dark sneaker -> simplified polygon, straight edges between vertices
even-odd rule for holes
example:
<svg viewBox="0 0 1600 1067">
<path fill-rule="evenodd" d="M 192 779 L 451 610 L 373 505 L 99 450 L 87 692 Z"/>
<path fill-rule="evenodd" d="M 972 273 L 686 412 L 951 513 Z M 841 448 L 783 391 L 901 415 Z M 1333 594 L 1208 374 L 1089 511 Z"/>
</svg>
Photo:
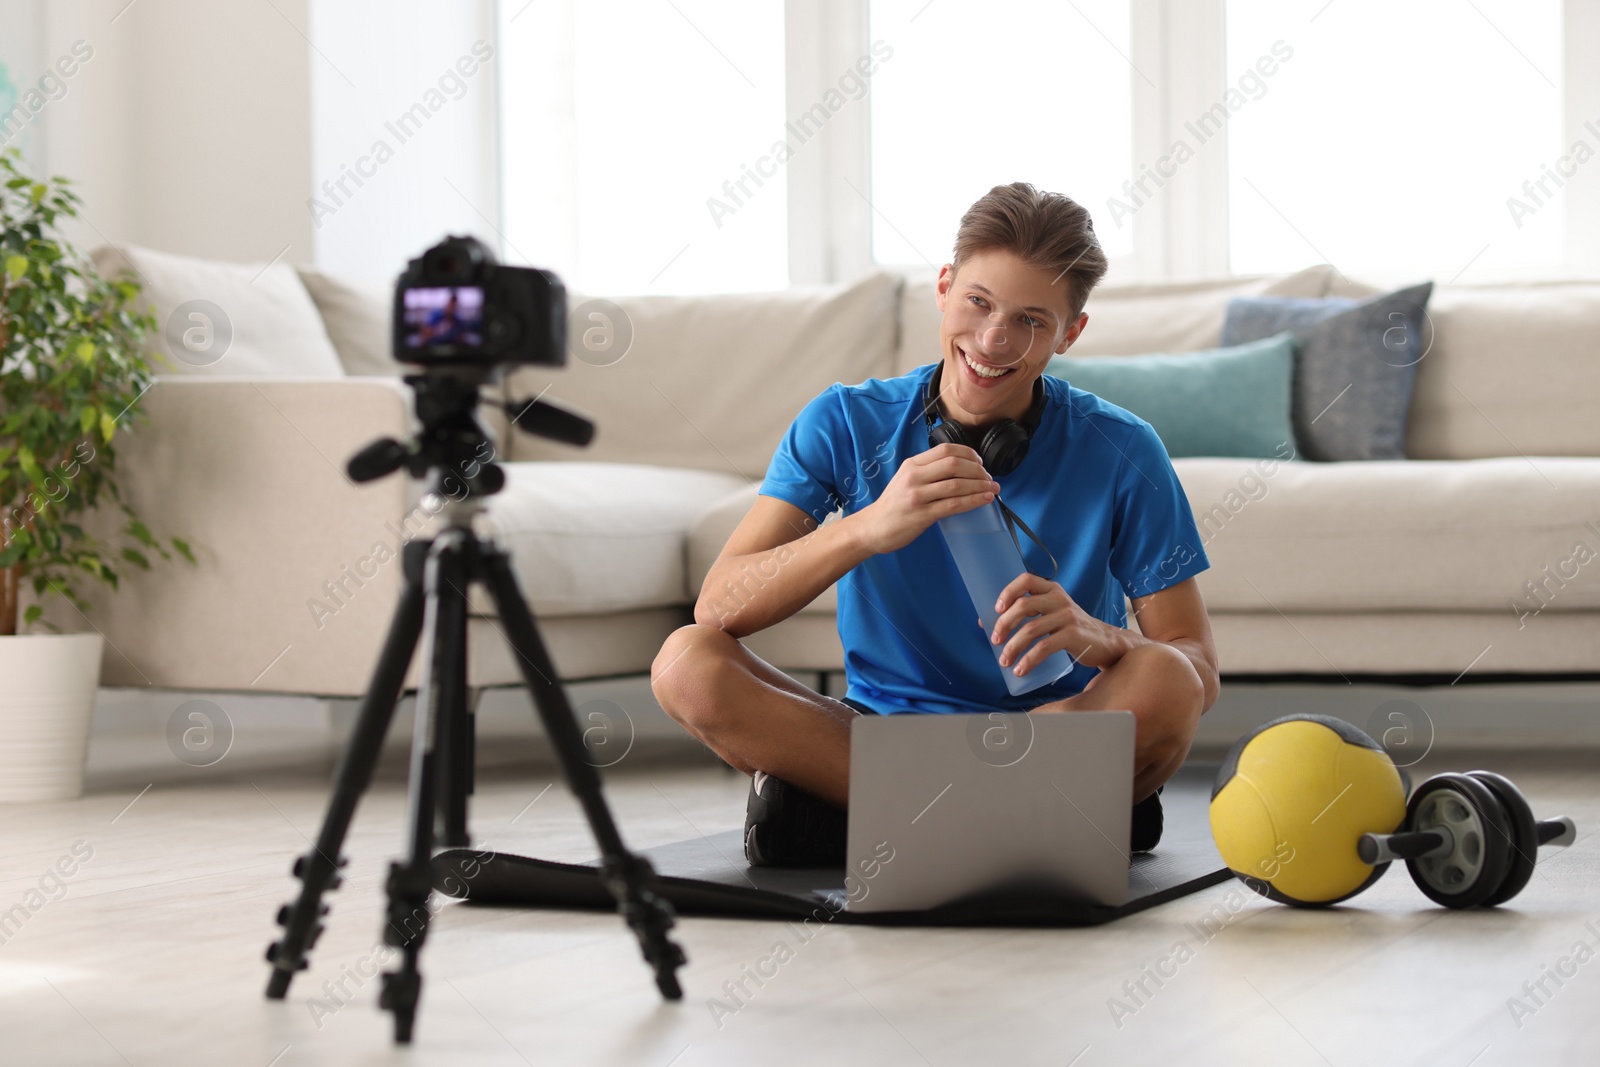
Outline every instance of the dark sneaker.
<svg viewBox="0 0 1600 1067">
<path fill-rule="evenodd" d="M 846 812 L 772 775 L 757 771 L 753 778 L 747 804 L 744 845 L 747 862 L 752 866 L 801 867 L 842 867 L 845 863 L 848 819 Z"/>
<path fill-rule="evenodd" d="M 1163 811 L 1160 796 L 1162 786 L 1156 792 L 1133 806 L 1132 812 L 1130 852 L 1135 853 L 1148 852 L 1154 849 L 1159 842 L 1163 831 Z"/>
</svg>

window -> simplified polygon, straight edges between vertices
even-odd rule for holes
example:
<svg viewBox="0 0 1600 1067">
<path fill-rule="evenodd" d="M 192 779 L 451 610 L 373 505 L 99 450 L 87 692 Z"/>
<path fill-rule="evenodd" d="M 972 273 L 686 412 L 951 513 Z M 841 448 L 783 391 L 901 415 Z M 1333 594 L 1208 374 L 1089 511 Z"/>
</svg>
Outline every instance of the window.
<svg viewBox="0 0 1600 1067">
<path fill-rule="evenodd" d="M 1563 261 L 1563 172 L 1571 168 L 1562 144 L 1562 20 L 1559 0 L 1343 0 L 1285 3 L 1281 0 L 1227 0 L 1227 69 L 1235 79 L 1280 42 L 1293 53 L 1228 122 L 1231 267 L 1238 273 L 1285 271 L 1324 259 L 1344 271 L 1430 273 L 1443 283 L 1472 267 L 1494 271 L 1555 267 Z"/>
<path fill-rule="evenodd" d="M 915 0 L 871 0 L 868 40 L 884 42 L 894 50 L 872 81 L 870 157 L 873 259 L 882 264 L 941 264 L 949 259 L 957 223 L 968 206 L 995 185 L 1021 180 L 1068 195 L 1090 209 L 1107 254 L 1122 255 L 1132 251 L 1131 229 L 1114 225 L 1104 206 L 1130 176 L 1132 156 L 1132 81 L 1129 0 L 992 0 L 980 7 Z"/>
<path fill-rule="evenodd" d="M 784 17 L 782 0 L 643 0 L 598 4 L 564 1 L 530 8 L 520 3 L 501 4 L 503 227 L 510 259 L 556 268 L 572 289 L 593 292 L 710 292 L 779 288 L 788 285 L 786 177 L 771 151 L 784 129 Z"/>
<path fill-rule="evenodd" d="M 947 261 L 960 214 L 993 185 L 1022 179 L 1072 196 L 1091 211 L 1117 281 L 1289 271 L 1322 261 L 1376 282 L 1600 269 L 1600 115 L 1600 76 L 1577 59 L 1600 45 L 1600 18 L 1584 0 L 992 0 L 981 5 L 933 0 L 619 0 L 607 4 L 514 0 L 499 6 L 501 227 L 509 261 L 555 266 L 578 292 L 718 292 L 847 281 L 875 267 L 924 269 Z"/>
</svg>

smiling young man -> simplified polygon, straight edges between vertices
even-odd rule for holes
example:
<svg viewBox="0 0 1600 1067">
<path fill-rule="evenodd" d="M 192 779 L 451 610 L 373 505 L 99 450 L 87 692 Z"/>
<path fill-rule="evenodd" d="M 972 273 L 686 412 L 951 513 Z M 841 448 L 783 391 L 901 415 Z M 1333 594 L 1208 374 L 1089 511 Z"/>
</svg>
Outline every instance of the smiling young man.
<svg viewBox="0 0 1600 1067">
<path fill-rule="evenodd" d="M 941 359 L 897 378 L 831 387 L 801 411 L 773 457 L 759 495 L 706 576 L 693 623 L 672 633 L 652 665 L 652 691 L 672 718 L 753 780 L 744 842 L 750 862 L 786 865 L 843 862 L 851 721 L 859 714 L 1130 709 L 1136 718 L 1132 849 L 1153 848 L 1162 831 L 1158 788 L 1185 759 L 1200 715 L 1217 698 L 1218 674 L 1209 622 L 1193 576 L 1208 567 L 1187 501 L 1160 440 L 1145 421 L 1042 372 L 1052 356 L 1066 352 L 1089 322 L 1082 308 L 1107 267 L 1087 211 L 1066 197 L 1019 183 L 996 187 L 974 204 L 960 221 L 952 261 L 940 271 Z M 1044 546 L 1022 541 L 1028 567 L 1002 594 L 993 635 L 974 624 L 971 600 L 935 523 L 943 517 L 985 505 L 999 495 Z M 843 700 L 819 695 L 747 651 L 738 639 L 788 618 L 836 582 L 847 687 Z M 972 447 L 948 442 L 930 448 L 930 422 L 955 422 L 975 442 L 1007 418 L 1031 426 L 1028 450 L 1012 471 L 994 475 Z M 1023 674 L 1052 652 L 1065 649 L 1077 662 L 1063 678 L 1020 697 L 1010 695 L 987 643 L 1004 645 L 1002 663 Z M 752 570 L 764 579 L 757 593 L 730 605 L 715 596 L 726 580 Z M 1127 628 L 1125 597 L 1132 601 L 1140 632 Z M 1032 572 L 1050 573 L 1045 551 L 1059 563 L 1052 581 Z"/>
</svg>

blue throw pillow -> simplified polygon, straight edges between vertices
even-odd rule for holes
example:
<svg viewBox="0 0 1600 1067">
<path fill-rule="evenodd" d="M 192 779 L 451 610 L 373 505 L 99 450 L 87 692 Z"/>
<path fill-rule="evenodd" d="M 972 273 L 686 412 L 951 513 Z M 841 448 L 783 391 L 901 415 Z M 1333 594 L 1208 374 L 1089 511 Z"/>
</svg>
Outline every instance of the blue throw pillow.
<svg viewBox="0 0 1600 1067">
<path fill-rule="evenodd" d="M 1260 297 L 1239 297 L 1228 303 L 1222 338 L 1224 345 L 1238 344 L 1289 331 L 1298 343 L 1292 411 L 1294 431 L 1305 458 L 1323 461 L 1401 459 L 1417 364 L 1424 355 L 1425 310 L 1433 286 L 1427 283 L 1359 302 L 1338 298 L 1315 299 Z"/>
<path fill-rule="evenodd" d="M 1295 342 L 1288 333 L 1247 344 L 1213 350 L 1181 354 L 1099 358 L 1057 357 L 1047 365 L 1046 372 L 1143 418 L 1153 426 L 1173 458 L 1200 456 L 1267 458 L 1284 458 L 1296 446 L 1289 412 Z"/>
</svg>

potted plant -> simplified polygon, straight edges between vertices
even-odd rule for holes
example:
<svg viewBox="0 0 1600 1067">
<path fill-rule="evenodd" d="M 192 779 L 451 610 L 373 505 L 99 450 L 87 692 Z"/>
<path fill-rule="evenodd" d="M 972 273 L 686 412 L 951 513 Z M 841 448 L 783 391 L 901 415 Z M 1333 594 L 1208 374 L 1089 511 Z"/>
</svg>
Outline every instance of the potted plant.
<svg viewBox="0 0 1600 1067">
<path fill-rule="evenodd" d="M 117 491 L 114 440 L 137 420 L 137 401 L 153 380 L 143 349 L 155 319 L 133 306 L 140 286 L 128 280 L 106 280 L 62 238 L 57 222 L 76 216 L 80 201 L 62 177 L 40 182 L 22 172 L 17 149 L 0 152 L 0 466 L 0 800 L 46 799 L 80 794 L 89 723 L 98 681 L 103 639 L 89 623 L 83 583 L 90 578 L 116 589 L 122 567 L 150 568 L 152 556 L 171 559 L 170 549 L 193 563 L 190 547 L 176 537 L 162 544 Z M 46 618 L 42 604 L 53 597 L 70 604 L 83 633 L 63 633 Z"/>
</svg>

